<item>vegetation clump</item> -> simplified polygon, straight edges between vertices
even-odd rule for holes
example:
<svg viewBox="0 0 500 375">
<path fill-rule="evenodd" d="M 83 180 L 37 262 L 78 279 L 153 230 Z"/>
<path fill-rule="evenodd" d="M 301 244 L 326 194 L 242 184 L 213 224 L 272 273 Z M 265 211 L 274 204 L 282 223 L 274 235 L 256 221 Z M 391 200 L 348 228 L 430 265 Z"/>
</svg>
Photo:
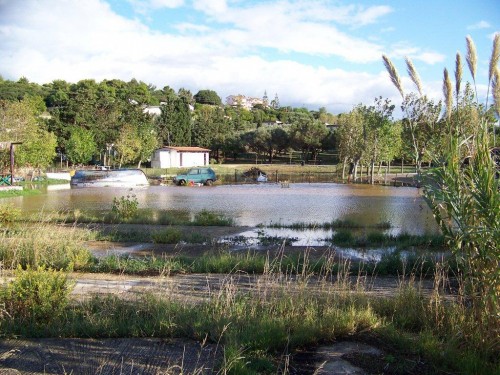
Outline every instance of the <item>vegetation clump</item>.
<svg viewBox="0 0 500 375">
<path fill-rule="evenodd" d="M 114 197 L 113 202 L 112 208 L 111 210 L 114 216 L 118 219 L 127 220 L 133 218 L 137 213 L 139 204 L 136 196 L 132 194 L 133 195 L 121 196 L 120 198 Z"/>
</svg>

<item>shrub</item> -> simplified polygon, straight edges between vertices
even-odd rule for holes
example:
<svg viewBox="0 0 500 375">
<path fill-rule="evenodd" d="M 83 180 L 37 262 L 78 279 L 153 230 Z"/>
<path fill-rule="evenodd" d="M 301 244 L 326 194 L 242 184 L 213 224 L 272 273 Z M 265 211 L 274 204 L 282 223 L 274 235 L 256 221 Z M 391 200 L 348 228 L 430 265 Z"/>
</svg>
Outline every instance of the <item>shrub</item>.
<svg viewBox="0 0 500 375">
<path fill-rule="evenodd" d="M 0 223 L 10 223 L 16 221 L 20 218 L 21 214 L 21 210 L 13 207 L 12 205 L 4 205 L 0 206 Z"/>
<path fill-rule="evenodd" d="M 117 219 L 123 219 L 127 220 L 133 217 L 137 214 L 138 208 L 138 201 L 135 195 L 127 195 L 126 197 L 124 196 L 118 199 L 119 198 L 114 197 L 113 200 L 112 212 Z"/>
<path fill-rule="evenodd" d="M 152 235 L 151 234 L 154 243 L 171 244 L 177 244 L 181 239 L 182 234 L 180 230 L 175 228 L 166 228 L 166 229 L 158 231 L 153 232 Z"/>
<path fill-rule="evenodd" d="M 233 222 L 231 218 L 228 218 L 221 214 L 216 213 L 205 210 L 203 210 L 196 214 L 193 223 L 194 225 L 205 226 L 232 226 Z"/>
<path fill-rule="evenodd" d="M 9 318 L 21 323 L 40 325 L 47 323 L 60 317 L 64 310 L 68 302 L 68 298 L 73 286 L 68 282 L 66 274 L 61 271 L 40 267 L 33 269 L 29 266 L 25 271 L 19 266 L 16 271 L 14 280 L 3 287 L 0 291 L 0 297 L 5 307 L 4 314 Z"/>
</svg>

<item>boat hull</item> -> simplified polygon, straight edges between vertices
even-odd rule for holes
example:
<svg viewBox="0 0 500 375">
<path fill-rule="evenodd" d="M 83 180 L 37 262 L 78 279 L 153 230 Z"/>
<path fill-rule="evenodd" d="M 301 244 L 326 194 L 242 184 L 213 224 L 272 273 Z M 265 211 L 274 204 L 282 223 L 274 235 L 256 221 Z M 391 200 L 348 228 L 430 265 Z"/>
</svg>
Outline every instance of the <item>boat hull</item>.
<svg viewBox="0 0 500 375">
<path fill-rule="evenodd" d="M 72 187 L 127 187 L 148 186 L 149 184 L 146 176 L 142 170 L 138 169 L 121 169 L 119 170 L 77 170 L 71 178 L 70 183 Z"/>
</svg>

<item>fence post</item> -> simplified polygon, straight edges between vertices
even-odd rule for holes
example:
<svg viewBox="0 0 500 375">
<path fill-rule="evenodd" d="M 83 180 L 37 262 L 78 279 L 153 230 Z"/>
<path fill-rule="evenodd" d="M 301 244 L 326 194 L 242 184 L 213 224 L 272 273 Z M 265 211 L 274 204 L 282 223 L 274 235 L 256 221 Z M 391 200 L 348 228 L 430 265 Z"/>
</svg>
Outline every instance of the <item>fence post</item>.
<svg viewBox="0 0 500 375">
<path fill-rule="evenodd" d="M 276 176 L 275 180 L 276 184 L 277 184 L 279 180 L 278 175 L 278 170 L 276 170 Z"/>
<path fill-rule="evenodd" d="M 237 183 L 237 171 L 235 168 L 234 175 L 234 181 L 236 185 Z"/>
</svg>

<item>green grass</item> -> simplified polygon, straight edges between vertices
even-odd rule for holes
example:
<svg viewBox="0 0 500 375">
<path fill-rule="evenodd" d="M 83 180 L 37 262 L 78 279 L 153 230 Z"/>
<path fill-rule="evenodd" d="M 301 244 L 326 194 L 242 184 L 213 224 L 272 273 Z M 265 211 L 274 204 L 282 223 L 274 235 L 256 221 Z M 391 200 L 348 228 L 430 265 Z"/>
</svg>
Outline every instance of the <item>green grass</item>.
<svg viewBox="0 0 500 375">
<path fill-rule="evenodd" d="M 42 193 L 38 190 L 34 189 L 24 189 L 22 190 L 5 190 L 7 191 L 0 190 L 0 199 L 3 198 L 8 198 L 22 196 L 29 196 L 38 195 Z"/>
<path fill-rule="evenodd" d="M 337 274 L 337 283 L 329 282 L 327 278 L 320 280 L 321 288 L 310 289 L 307 278 L 299 279 L 276 269 L 267 271 L 267 281 L 251 292 L 239 290 L 230 273 L 219 289 L 212 292 L 203 301 L 174 300 L 165 295 L 144 294 L 131 299 L 122 299 L 117 296 L 90 296 L 82 301 L 61 304 L 59 314 L 38 314 L 27 319 L 15 310 L 21 307 L 11 298 L 0 292 L 0 303 L 8 302 L 9 313 L 0 316 L 0 336 L 5 337 L 162 337 L 181 337 L 210 342 L 221 346 L 223 357 L 218 366 L 222 373 L 235 374 L 275 374 L 283 364 L 280 360 L 282 355 L 292 354 L 298 350 L 345 339 L 369 337 L 386 350 L 387 364 L 402 363 L 423 363 L 431 373 L 497 374 L 499 363 L 498 348 L 474 334 L 476 323 L 474 314 L 458 301 L 445 303 L 438 294 L 432 299 L 425 298 L 418 289 L 418 284 L 410 280 L 402 284 L 393 297 L 370 297 L 358 288 L 355 292 L 344 282 L 346 274 Z M 39 277 L 40 285 L 44 285 L 43 277 Z M 54 292 L 65 288 L 57 287 Z"/>
<path fill-rule="evenodd" d="M 429 249 L 447 249 L 447 244 L 443 235 L 412 235 L 405 233 L 395 235 L 385 234 L 379 231 L 361 232 L 353 231 L 343 228 L 341 228 L 334 233 L 330 239 L 330 243 L 341 246 L 350 247 L 391 247 L 393 246 L 399 249 L 406 249 L 414 247 L 421 247 Z"/>
<path fill-rule="evenodd" d="M 367 228 L 390 229 L 391 225 L 387 222 L 383 222 L 372 225 L 366 225 L 349 220 L 342 220 L 338 219 L 330 222 L 318 223 L 312 223 L 300 222 L 288 224 L 276 223 L 266 224 L 260 224 L 259 227 L 278 228 L 287 228 L 296 230 L 317 229 L 332 229 L 347 228 L 354 229 Z"/>
</svg>

